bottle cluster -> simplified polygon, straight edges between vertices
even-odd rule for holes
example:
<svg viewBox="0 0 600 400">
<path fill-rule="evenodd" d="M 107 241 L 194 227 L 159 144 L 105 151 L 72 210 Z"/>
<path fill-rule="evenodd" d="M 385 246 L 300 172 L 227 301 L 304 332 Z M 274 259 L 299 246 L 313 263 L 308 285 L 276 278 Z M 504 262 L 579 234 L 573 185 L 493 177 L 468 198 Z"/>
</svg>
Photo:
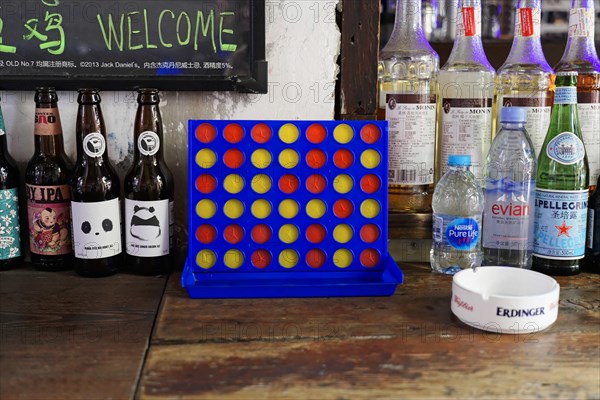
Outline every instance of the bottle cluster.
<svg viewBox="0 0 600 400">
<path fill-rule="evenodd" d="M 27 202 L 27 232 L 21 237 L 28 238 L 32 262 L 37 269 L 54 271 L 73 268 L 82 276 L 98 277 L 111 275 L 122 269 L 141 274 L 156 274 L 168 271 L 172 249 L 174 185 L 171 173 L 163 160 L 163 131 L 157 89 L 138 89 L 138 108 L 134 125 L 134 162 L 125 177 L 123 196 L 119 178 L 108 157 L 106 129 L 100 105 L 101 99 L 98 90 L 85 88 L 78 91 L 78 108 L 76 124 L 77 159 L 74 165 L 65 153 L 62 126 L 58 105 L 58 97 L 54 88 L 38 88 L 35 93 L 34 154 L 27 164 L 25 175 L 25 190 Z M 0 161 L 2 176 L 0 183 L 0 218 L 8 224 L 0 228 L 0 265 L 3 270 L 19 264 L 21 255 L 18 203 L 18 171 L 7 152 L 3 121 L 0 117 Z"/>
</svg>

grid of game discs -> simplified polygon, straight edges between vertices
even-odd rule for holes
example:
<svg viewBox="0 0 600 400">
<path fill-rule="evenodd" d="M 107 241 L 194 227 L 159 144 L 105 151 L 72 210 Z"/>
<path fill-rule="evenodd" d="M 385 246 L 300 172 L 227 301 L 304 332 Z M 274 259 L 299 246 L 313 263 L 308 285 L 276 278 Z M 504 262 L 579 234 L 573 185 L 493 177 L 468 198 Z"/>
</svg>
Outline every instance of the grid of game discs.
<svg viewBox="0 0 600 400">
<path fill-rule="evenodd" d="M 189 125 L 189 252 L 182 280 L 191 297 L 204 298 L 227 297 L 290 297 L 392 295 L 403 274 L 387 252 L 387 123 L 371 121 L 243 121 L 191 120 Z"/>
</svg>

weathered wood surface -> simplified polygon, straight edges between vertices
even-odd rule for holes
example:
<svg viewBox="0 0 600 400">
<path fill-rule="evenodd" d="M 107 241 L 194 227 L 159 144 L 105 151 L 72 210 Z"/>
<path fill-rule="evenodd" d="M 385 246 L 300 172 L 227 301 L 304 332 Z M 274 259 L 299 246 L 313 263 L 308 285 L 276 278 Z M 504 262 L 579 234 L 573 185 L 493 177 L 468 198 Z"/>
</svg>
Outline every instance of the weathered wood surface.
<svg viewBox="0 0 600 400">
<path fill-rule="evenodd" d="M 178 274 L 172 275 L 167 288 L 138 390 L 141 399 L 188 398 L 435 398 L 447 396 L 459 398 L 600 398 L 600 276 L 587 274 L 557 278 L 562 287 L 558 321 L 546 331 L 530 335 L 502 335 L 474 330 L 454 318 L 450 311 L 451 278 L 431 274 L 427 264 L 403 265 L 406 281 L 391 298 L 214 300 L 190 300 L 179 286 Z"/>
<path fill-rule="evenodd" d="M 127 399 L 133 394 L 146 352 L 150 334 L 166 281 L 166 277 L 144 277 L 122 274 L 100 279 L 80 278 L 71 271 L 55 273 L 38 272 L 26 265 L 23 269 L 0 272 L 0 399 Z"/>
</svg>

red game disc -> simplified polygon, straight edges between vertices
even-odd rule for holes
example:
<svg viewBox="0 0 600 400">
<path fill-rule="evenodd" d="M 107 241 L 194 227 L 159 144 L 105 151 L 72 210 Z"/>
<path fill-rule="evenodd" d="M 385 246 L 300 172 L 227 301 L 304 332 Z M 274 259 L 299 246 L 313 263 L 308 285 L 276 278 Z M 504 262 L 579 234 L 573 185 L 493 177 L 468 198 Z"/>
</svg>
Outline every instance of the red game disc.
<svg viewBox="0 0 600 400">
<path fill-rule="evenodd" d="M 347 199 L 339 199 L 334 203 L 333 208 L 334 215 L 342 219 L 348 218 L 353 212 L 353 205 L 351 201 Z"/>
<path fill-rule="evenodd" d="M 361 188 L 365 193 L 370 194 L 374 193 L 380 189 L 381 183 L 380 178 L 373 174 L 367 174 L 361 178 L 360 185 Z"/>
<path fill-rule="evenodd" d="M 208 194 L 213 192 L 216 188 L 217 184 L 216 180 L 213 175 L 204 174 L 199 176 L 196 180 L 196 189 L 200 192 L 204 194 Z"/>
<path fill-rule="evenodd" d="M 374 249 L 370 248 L 363 250 L 360 255 L 360 261 L 363 266 L 367 268 L 372 268 L 377 266 L 380 262 L 380 256 L 378 251 Z"/>
<path fill-rule="evenodd" d="M 335 164 L 338 168 L 345 169 L 349 168 L 353 164 L 354 160 L 354 156 L 353 156 L 352 152 L 347 149 L 340 149 L 334 153 L 333 159 Z"/>
<path fill-rule="evenodd" d="M 216 137 L 217 132 L 215 127 L 208 123 L 201 123 L 196 129 L 195 134 L 197 139 L 202 143 L 211 143 Z"/>
<path fill-rule="evenodd" d="M 271 139 L 272 135 L 271 128 L 267 124 L 263 123 L 259 123 L 253 126 L 251 133 L 251 136 L 256 143 L 263 144 L 267 142 Z"/>
<path fill-rule="evenodd" d="M 308 177 L 306 181 L 306 187 L 309 192 L 314 194 L 318 194 L 322 193 L 325 189 L 327 184 L 325 179 L 322 175 L 318 174 L 313 174 Z"/>
<path fill-rule="evenodd" d="M 255 243 L 262 244 L 263 244 L 269 241 L 271 237 L 272 233 L 271 229 L 266 225 L 264 224 L 258 224 L 252 229 L 251 234 L 252 239 Z"/>
<path fill-rule="evenodd" d="M 240 225 L 236 224 L 231 224 L 226 227 L 223 232 L 224 239 L 231 244 L 236 244 L 240 242 L 244 237 L 244 230 Z"/>
<path fill-rule="evenodd" d="M 380 230 L 378 226 L 374 224 L 366 224 L 361 228 L 360 232 L 360 236 L 362 240 L 366 243 L 372 243 L 379 239 L 380 235 Z"/>
<path fill-rule="evenodd" d="M 311 249 L 306 255 L 306 261 L 307 265 L 313 268 L 318 268 L 322 267 L 325 263 L 326 259 L 326 255 L 325 254 L 322 250 L 318 249 Z"/>
<path fill-rule="evenodd" d="M 242 152 L 238 149 L 229 149 L 224 153 L 223 157 L 223 161 L 226 166 L 233 169 L 238 168 L 242 166 L 244 162 L 244 156 Z"/>
<path fill-rule="evenodd" d="M 270 252 L 265 249 L 258 249 L 252 254 L 251 259 L 252 265 L 257 268 L 262 269 L 266 268 L 271 264 L 272 258 Z"/>
<path fill-rule="evenodd" d="M 306 230 L 306 237 L 308 241 L 314 244 L 316 244 L 320 243 L 325 239 L 326 235 L 326 230 L 322 225 L 318 224 L 311 224 Z"/>
<path fill-rule="evenodd" d="M 207 224 L 203 224 L 198 227 L 196 231 L 196 237 L 199 242 L 205 244 L 209 244 L 213 242 L 216 238 L 217 234 L 216 229 L 211 225 Z"/>
<path fill-rule="evenodd" d="M 291 194 L 297 191 L 299 187 L 299 182 L 298 178 L 294 175 L 290 174 L 286 174 L 280 177 L 278 184 L 279 188 L 282 192 L 287 194 Z"/>
<path fill-rule="evenodd" d="M 320 124 L 313 124 L 308 127 L 308 128 L 306 132 L 306 137 L 308 141 L 314 144 L 318 144 L 323 142 L 325 140 L 326 136 L 326 129 Z"/>
<path fill-rule="evenodd" d="M 244 130 L 241 125 L 235 123 L 231 123 L 225 127 L 223 134 L 226 141 L 233 144 L 240 142 L 244 136 Z"/>
<path fill-rule="evenodd" d="M 370 144 L 374 144 L 380 139 L 381 133 L 380 129 L 376 126 L 372 124 L 366 124 L 361 130 L 360 134 L 361 138 L 365 143 Z"/>
<path fill-rule="evenodd" d="M 323 167 L 326 164 L 327 160 L 326 154 L 322 150 L 318 149 L 311 149 L 306 155 L 305 159 L 308 166 L 314 169 L 318 169 Z"/>
</svg>

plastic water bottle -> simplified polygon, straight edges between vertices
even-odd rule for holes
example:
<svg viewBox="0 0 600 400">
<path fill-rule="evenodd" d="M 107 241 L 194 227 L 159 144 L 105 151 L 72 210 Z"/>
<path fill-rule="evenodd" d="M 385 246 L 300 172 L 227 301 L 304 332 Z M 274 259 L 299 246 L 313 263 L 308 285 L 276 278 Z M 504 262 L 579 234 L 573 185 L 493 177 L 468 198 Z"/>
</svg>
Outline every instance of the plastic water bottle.
<svg viewBox="0 0 600 400">
<path fill-rule="evenodd" d="M 433 212 L 433 243 L 430 255 L 431 266 L 434 272 L 445 274 L 453 274 L 463 269 L 475 268 L 481 265 L 483 257 L 480 240 L 482 223 L 482 216 L 484 205 L 484 197 L 483 192 L 469 168 L 471 164 L 471 155 L 448 155 L 448 169 L 438 183 L 434 192 L 432 204 Z"/>
<path fill-rule="evenodd" d="M 498 265 L 531 268 L 534 234 L 534 209 L 537 162 L 533 143 L 525 129 L 525 124 L 528 117 L 528 109 L 519 107 L 504 107 L 500 113 L 501 129 L 495 137 L 487 157 L 484 173 L 485 179 L 485 200 L 483 238 L 484 265 Z"/>
</svg>

